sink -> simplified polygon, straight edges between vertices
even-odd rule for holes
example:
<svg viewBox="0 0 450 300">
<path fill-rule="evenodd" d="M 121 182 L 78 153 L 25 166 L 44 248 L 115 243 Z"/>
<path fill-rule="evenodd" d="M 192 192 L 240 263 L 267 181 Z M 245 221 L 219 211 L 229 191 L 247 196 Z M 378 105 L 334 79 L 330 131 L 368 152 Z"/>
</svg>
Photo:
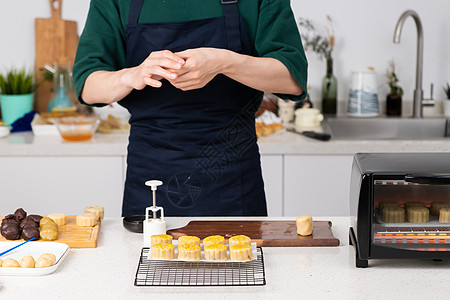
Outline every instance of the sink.
<svg viewBox="0 0 450 300">
<path fill-rule="evenodd" d="M 338 118 L 327 118 L 323 125 L 329 129 L 333 139 L 344 140 L 370 140 L 393 139 L 397 140 L 416 139 L 434 139 L 445 138 L 446 134 L 446 129 L 447 123 L 445 118 L 424 118 L 420 119 L 412 118 L 345 118 Z"/>
</svg>

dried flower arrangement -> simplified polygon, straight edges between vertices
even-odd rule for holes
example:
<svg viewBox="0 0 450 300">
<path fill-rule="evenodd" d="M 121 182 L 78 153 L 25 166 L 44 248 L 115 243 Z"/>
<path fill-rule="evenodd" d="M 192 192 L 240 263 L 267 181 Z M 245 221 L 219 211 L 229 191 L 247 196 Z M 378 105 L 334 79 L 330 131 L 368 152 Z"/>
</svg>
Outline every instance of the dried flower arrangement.
<svg viewBox="0 0 450 300">
<path fill-rule="evenodd" d="M 395 63 L 393 59 L 389 62 L 389 67 L 386 71 L 386 76 L 388 80 L 388 84 L 390 88 L 390 94 L 394 94 L 403 95 L 403 90 L 399 85 L 399 80 L 396 73 Z"/>
<path fill-rule="evenodd" d="M 327 60 L 332 59 L 332 54 L 335 44 L 335 37 L 334 33 L 333 20 L 328 14 L 327 17 L 328 25 L 323 29 L 313 23 L 313 21 L 308 19 L 302 18 L 299 19 L 299 27 L 302 35 L 302 39 L 304 43 L 305 50 L 307 51 L 310 49 L 317 54 L 318 54 L 321 59 L 324 58 Z M 326 33 L 322 32 L 325 31 Z"/>
</svg>

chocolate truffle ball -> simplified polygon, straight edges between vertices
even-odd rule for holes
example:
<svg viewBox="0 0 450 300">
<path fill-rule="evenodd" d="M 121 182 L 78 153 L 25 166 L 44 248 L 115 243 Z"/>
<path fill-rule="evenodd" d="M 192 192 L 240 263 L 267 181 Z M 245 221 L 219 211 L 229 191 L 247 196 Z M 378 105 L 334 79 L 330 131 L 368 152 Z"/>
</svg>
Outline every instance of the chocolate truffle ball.
<svg viewBox="0 0 450 300">
<path fill-rule="evenodd" d="M 32 219 L 32 220 L 38 224 L 39 224 L 39 223 L 42 218 L 42 216 L 38 215 L 30 214 L 32 215 L 28 215 L 28 218 Z"/>
<path fill-rule="evenodd" d="M 19 226 L 22 230 L 25 227 L 34 227 L 38 228 L 40 226 L 37 223 L 32 220 L 27 217 L 28 218 L 25 218 L 20 224 Z"/>
<path fill-rule="evenodd" d="M 15 224 L 10 223 L 6 223 L 5 225 L 1 227 L 1 235 L 7 239 L 8 240 L 15 240 L 19 239 L 21 234 L 19 226 Z"/>
<path fill-rule="evenodd" d="M 19 220 L 20 221 L 21 221 L 26 218 L 27 214 L 22 208 L 18 208 L 14 213 L 14 215 L 17 215 Z"/>
<path fill-rule="evenodd" d="M 39 228 L 32 226 L 28 226 L 23 228 L 21 237 L 25 240 L 28 240 L 34 237 L 36 239 L 34 240 L 38 240 L 40 237 L 40 235 Z"/>
</svg>

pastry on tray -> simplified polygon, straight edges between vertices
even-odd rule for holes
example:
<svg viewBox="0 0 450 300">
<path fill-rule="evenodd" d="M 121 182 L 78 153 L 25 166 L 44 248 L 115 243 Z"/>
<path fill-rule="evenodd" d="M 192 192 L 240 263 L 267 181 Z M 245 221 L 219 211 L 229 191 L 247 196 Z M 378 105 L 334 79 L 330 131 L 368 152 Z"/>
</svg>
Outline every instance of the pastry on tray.
<svg viewBox="0 0 450 300">
<path fill-rule="evenodd" d="M 425 203 L 417 201 L 407 201 L 409 202 L 405 202 L 404 205 L 405 210 L 406 210 L 411 207 L 426 207 Z"/>
<path fill-rule="evenodd" d="M 218 244 L 225 244 L 225 240 L 223 236 L 219 235 L 212 235 L 214 236 L 209 236 L 203 239 L 202 244 L 203 242 L 203 247 L 205 247 L 209 245 Z"/>
<path fill-rule="evenodd" d="M 384 201 L 379 203 L 379 210 L 382 214 L 383 209 L 385 208 L 400 207 L 400 203 L 396 201 L 387 200 L 389 201 Z"/>
<path fill-rule="evenodd" d="M 383 222 L 388 223 L 401 223 L 405 221 L 405 212 L 403 208 L 399 207 L 386 207 L 382 210 Z"/>
<path fill-rule="evenodd" d="M 19 261 L 18 263 L 15 259 L 9 258 L 5 258 L 7 259 L 3 260 L 1 267 L 17 267 L 19 268 L 20 266 Z"/>
<path fill-rule="evenodd" d="M 450 207 L 450 203 L 449 202 L 435 201 L 437 202 L 432 202 L 430 208 L 430 214 L 434 216 L 439 216 L 441 208 L 445 208 Z"/>
<path fill-rule="evenodd" d="M 63 213 L 53 213 L 47 216 L 47 217 L 51 218 L 58 226 L 61 226 L 66 225 L 66 215 Z"/>
<path fill-rule="evenodd" d="M 98 220 L 100 220 L 100 221 L 104 219 L 104 207 L 96 205 L 92 205 L 84 208 L 84 213 L 88 213 L 96 215 Z"/>
<path fill-rule="evenodd" d="M 236 235 L 238 236 L 234 236 L 230 238 L 229 239 L 229 246 L 231 247 L 235 245 L 251 245 L 251 240 L 248 236 L 242 235 Z"/>
<path fill-rule="evenodd" d="M 408 222 L 413 223 L 424 223 L 429 221 L 429 211 L 426 207 L 422 207 L 414 206 L 413 207 L 409 207 L 407 210 L 407 214 Z"/>
<path fill-rule="evenodd" d="M 152 235 L 151 238 L 151 246 L 158 244 L 172 244 L 172 239 L 173 239 L 171 235 L 163 234 L 159 234 L 161 235 Z"/>
<path fill-rule="evenodd" d="M 98 218 L 96 215 L 88 213 L 87 213 L 80 215 L 76 216 L 76 224 L 77 226 L 86 227 L 91 227 L 97 224 Z"/>
<path fill-rule="evenodd" d="M 223 261 L 227 260 L 227 246 L 223 244 L 209 244 L 211 245 L 204 246 L 204 252 L 206 261 L 207 260 L 219 261 Z"/>
<path fill-rule="evenodd" d="M 23 268 L 35 268 L 35 261 L 33 257 L 31 256 L 24 256 L 20 261 L 20 267 Z"/>
<path fill-rule="evenodd" d="M 195 244 L 199 246 L 200 246 L 200 239 L 198 237 L 194 236 L 182 236 L 178 238 L 178 244 L 179 246 L 185 244 Z"/>
<path fill-rule="evenodd" d="M 166 243 L 164 244 L 156 244 L 151 246 L 151 255 L 152 259 L 169 260 L 173 259 L 174 257 L 175 248 L 173 244 Z"/>
<path fill-rule="evenodd" d="M 178 258 L 179 260 L 190 261 L 197 261 L 201 259 L 201 250 L 200 246 L 194 243 L 188 243 L 184 244 L 178 245 Z"/>
<path fill-rule="evenodd" d="M 449 223 L 450 221 L 450 207 L 443 207 L 445 208 L 441 208 L 439 212 L 439 222 L 444 223 Z"/>
<path fill-rule="evenodd" d="M 230 258 L 232 261 L 243 262 L 249 261 L 253 259 L 254 258 L 251 247 L 250 245 L 242 244 L 238 245 L 236 245 L 230 246 Z"/>
</svg>

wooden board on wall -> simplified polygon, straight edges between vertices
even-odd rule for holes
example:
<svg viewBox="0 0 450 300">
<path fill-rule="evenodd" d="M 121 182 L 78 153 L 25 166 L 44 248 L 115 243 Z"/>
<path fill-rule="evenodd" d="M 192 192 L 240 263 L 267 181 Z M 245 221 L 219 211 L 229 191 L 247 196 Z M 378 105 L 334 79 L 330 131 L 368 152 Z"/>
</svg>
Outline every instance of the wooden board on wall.
<svg viewBox="0 0 450 300">
<path fill-rule="evenodd" d="M 61 19 L 62 0 L 49 0 L 51 11 L 51 17 L 47 19 L 39 18 L 35 18 L 35 62 L 36 82 L 41 83 L 35 93 L 35 105 L 34 109 L 40 112 L 47 111 L 49 102 L 53 95 L 51 89 L 53 84 L 47 81 L 43 83 L 43 76 L 44 72 L 40 70 L 47 64 L 53 67 L 55 63 L 68 64 L 72 68 L 75 57 L 79 39 L 77 31 L 77 25 L 76 21 L 70 21 Z"/>
</svg>

